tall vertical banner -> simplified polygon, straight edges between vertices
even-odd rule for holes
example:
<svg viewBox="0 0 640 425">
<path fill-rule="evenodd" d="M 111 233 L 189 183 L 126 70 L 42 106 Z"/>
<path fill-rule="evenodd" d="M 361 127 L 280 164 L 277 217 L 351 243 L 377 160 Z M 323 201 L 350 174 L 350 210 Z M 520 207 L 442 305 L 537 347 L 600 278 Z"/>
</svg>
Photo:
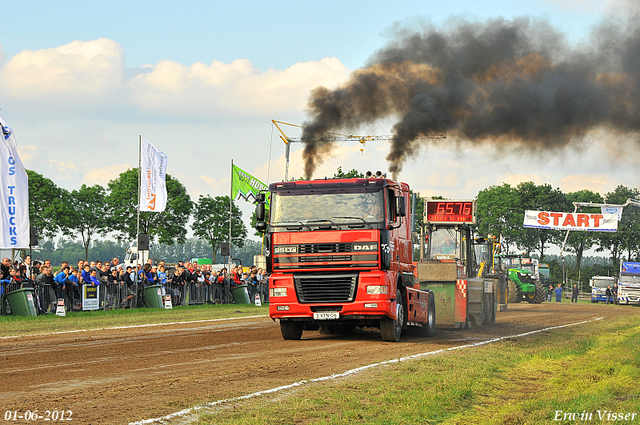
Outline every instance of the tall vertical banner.
<svg viewBox="0 0 640 425">
<path fill-rule="evenodd" d="M 0 116 L 1 137 L 0 156 L 1 165 L 0 170 L 1 174 L 0 183 L 0 230 L 1 234 L 0 241 L 0 248 L 4 249 L 19 248 L 28 248 L 30 237 L 28 178 L 24 167 L 18 155 L 16 142 L 12 130 Z"/>
<path fill-rule="evenodd" d="M 165 210 L 167 201 L 166 178 L 167 156 L 146 139 L 141 138 L 141 180 L 140 211 L 147 211 L 160 212 Z"/>
<path fill-rule="evenodd" d="M 264 183 L 233 164 L 232 173 L 232 199 L 236 199 L 241 198 L 248 202 L 255 203 L 257 195 L 264 190 L 268 190 L 268 187 Z"/>
</svg>

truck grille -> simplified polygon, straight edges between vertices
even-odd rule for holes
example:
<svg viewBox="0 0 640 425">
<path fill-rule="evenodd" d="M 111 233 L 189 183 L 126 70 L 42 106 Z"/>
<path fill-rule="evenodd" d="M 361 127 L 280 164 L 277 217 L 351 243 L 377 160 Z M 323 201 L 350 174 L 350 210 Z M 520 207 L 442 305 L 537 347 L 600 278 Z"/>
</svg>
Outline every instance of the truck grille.
<svg viewBox="0 0 640 425">
<path fill-rule="evenodd" d="M 379 259 L 378 251 L 354 251 L 354 243 L 319 243 L 315 244 L 298 244 L 295 253 L 284 253 L 274 255 L 274 270 L 301 269 L 335 269 L 339 268 L 362 269 L 370 269 L 378 267 Z"/>
<path fill-rule="evenodd" d="M 352 252 L 352 243 L 321 243 L 319 244 L 302 244 L 298 246 L 298 252 L 302 254 L 321 253 L 335 253 Z"/>
<path fill-rule="evenodd" d="M 358 274 L 329 274 L 327 275 L 316 275 L 310 276 L 294 275 L 295 287 L 299 302 L 304 303 L 330 303 L 353 302 L 357 286 Z"/>
</svg>

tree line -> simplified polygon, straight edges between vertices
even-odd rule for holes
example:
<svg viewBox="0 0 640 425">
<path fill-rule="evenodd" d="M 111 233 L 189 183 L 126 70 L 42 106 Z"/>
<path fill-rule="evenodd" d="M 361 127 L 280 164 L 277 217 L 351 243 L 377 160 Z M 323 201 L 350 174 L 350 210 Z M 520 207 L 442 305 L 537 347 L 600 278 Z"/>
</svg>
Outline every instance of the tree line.
<svg viewBox="0 0 640 425">
<path fill-rule="evenodd" d="M 31 226 L 38 228 L 38 233 L 46 238 L 66 237 L 81 241 L 84 252 L 84 258 L 88 260 L 88 251 L 98 236 L 108 236 L 119 242 L 137 241 L 138 168 L 133 168 L 122 173 L 105 187 L 98 185 L 88 186 L 84 184 L 78 189 L 69 191 L 56 185 L 52 180 L 32 170 L 27 170 L 29 181 L 29 209 Z M 197 202 L 192 201 L 183 184 L 170 175 L 166 174 L 167 204 L 164 212 L 140 212 L 139 233 L 149 234 L 150 239 L 161 245 L 185 244 L 189 225 L 195 237 L 207 243 L 211 250 L 207 257 L 214 258 L 222 242 L 229 241 L 229 222 L 231 219 L 231 242 L 233 247 L 242 248 L 246 242 L 247 230 L 242 219 L 242 213 L 235 203 L 231 203 L 231 215 L 229 214 L 230 204 L 228 196 L 200 196 Z"/>
<path fill-rule="evenodd" d="M 524 214 L 526 210 L 538 210 L 564 212 L 574 212 L 573 202 L 585 202 L 615 204 L 623 204 L 630 198 L 637 199 L 640 195 L 638 189 L 620 185 L 614 190 L 603 195 L 589 190 L 565 193 L 549 184 L 538 185 L 533 182 L 523 182 L 515 186 L 506 183 L 499 186 L 492 186 L 479 192 L 477 198 L 477 226 L 479 233 L 485 235 L 492 234 L 503 237 L 503 249 L 507 251 L 512 250 L 522 251 L 529 255 L 535 253 L 542 262 L 547 251 L 552 246 L 561 247 L 566 235 L 565 231 L 523 228 Z M 588 249 L 607 253 L 614 266 L 622 259 L 632 260 L 640 258 L 640 208 L 629 206 L 624 209 L 617 232 L 570 231 L 564 251 L 574 254 L 576 258 L 576 269 L 580 269 L 583 255 Z M 578 212 L 601 213 L 600 207 L 594 208 L 580 208 Z"/>
<path fill-rule="evenodd" d="M 87 186 L 83 184 L 79 190 L 68 191 L 55 185 L 53 181 L 31 170 L 27 170 L 29 177 L 30 215 L 32 224 L 46 237 L 62 236 L 80 239 L 86 259 L 89 248 L 97 236 L 110 236 L 120 241 L 136 241 L 136 225 L 138 182 L 138 171 L 136 167 L 122 173 L 105 187 L 99 185 Z M 627 199 L 640 197 L 640 190 L 622 185 L 604 195 L 588 190 L 566 193 L 548 184 L 539 185 L 533 182 L 522 182 L 515 186 L 506 183 L 481 190 L 477 195 L 477 231 L 482 235 L 492 234 L 503 238 L 503 252 L 523 252 L 530 256 L 535 254 L 542 262 L 551 246 L 561 247 L 566 233 L 564 231 L 523 228 L 524 210 L 539 210 L 569 212 L 574 210 L 573 202 L 624 204 Z M 140 212 L 140 233 L 146 233 L 160 246 L 166 247 L 168 258 L 177 255 L 180 247 L 185 245 L 189 224 L 195 237 L 208 245 L 214 263 L 221 243 L 228 241 L 229 225 L 229 196 L 200 196 L 197 202 L 192 201 L 184 186 L 174 177 L 167 175 L 166 182 L 168 196 L 167 207 L 164 212 Z M 564 251 L 575 256 L 576 269 L 580 270 L 583 254 L 591 249 L 606 253 L 615 267 L 621 258 L 632 260 L 640 258 L 640 208 L 629 206 L 624 211 L 617 232 L 570 232 Z M 243 223 L 241 210 L 232 202 L 231 226 L 232 249 L 241 250 L 247 242 L 247 229 Z M 365 174 L 354 169 L 345 171 L 339 166 L 333 178 L 362 178 Z M 422 224 L 424 202 L 416 202 L 416 223 Z M 599 213 L 601 208 L 581 208 L 580 212 Z M 448 197 L 434 196 L 440 200 Z"/>
</svg>

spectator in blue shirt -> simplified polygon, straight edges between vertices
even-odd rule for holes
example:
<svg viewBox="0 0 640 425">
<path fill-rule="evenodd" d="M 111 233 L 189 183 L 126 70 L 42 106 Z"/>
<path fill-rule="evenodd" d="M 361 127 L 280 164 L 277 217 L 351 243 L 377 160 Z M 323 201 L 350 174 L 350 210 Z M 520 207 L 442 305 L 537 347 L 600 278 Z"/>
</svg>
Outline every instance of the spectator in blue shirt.
<svg viewBox="0 0 640 425">
<path fill-rule="evenodd" d="M 63 298 L 66 291 L 66 283 L 68 279 L 69 273 L 69 265 L 65 265 L 58 274 L 54 277 L 54 281 L 57 286 L 57 298 Z"/>
</svg>

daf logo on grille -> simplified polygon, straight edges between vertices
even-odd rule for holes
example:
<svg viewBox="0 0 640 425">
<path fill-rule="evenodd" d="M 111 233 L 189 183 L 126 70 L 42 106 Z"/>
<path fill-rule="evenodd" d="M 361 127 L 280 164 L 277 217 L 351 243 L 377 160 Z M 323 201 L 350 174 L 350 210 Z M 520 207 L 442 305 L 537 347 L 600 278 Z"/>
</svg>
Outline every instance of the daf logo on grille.
<svg viewBox="0 0 640 425">
<path fill-rule="evenodd" d="M 373 251 L 377 250 L 377 244 L 373 243 L 375 244 L 354 244 L 353 246 L 353 250 L 356 251 Z"/>
<path fill-rule="evenodd" d="M 297 246 L 293 245 L 295 246 L 277 246 L 273 249 L 275 254 L 288 253 L 297 253 Z"/>
</svg>

